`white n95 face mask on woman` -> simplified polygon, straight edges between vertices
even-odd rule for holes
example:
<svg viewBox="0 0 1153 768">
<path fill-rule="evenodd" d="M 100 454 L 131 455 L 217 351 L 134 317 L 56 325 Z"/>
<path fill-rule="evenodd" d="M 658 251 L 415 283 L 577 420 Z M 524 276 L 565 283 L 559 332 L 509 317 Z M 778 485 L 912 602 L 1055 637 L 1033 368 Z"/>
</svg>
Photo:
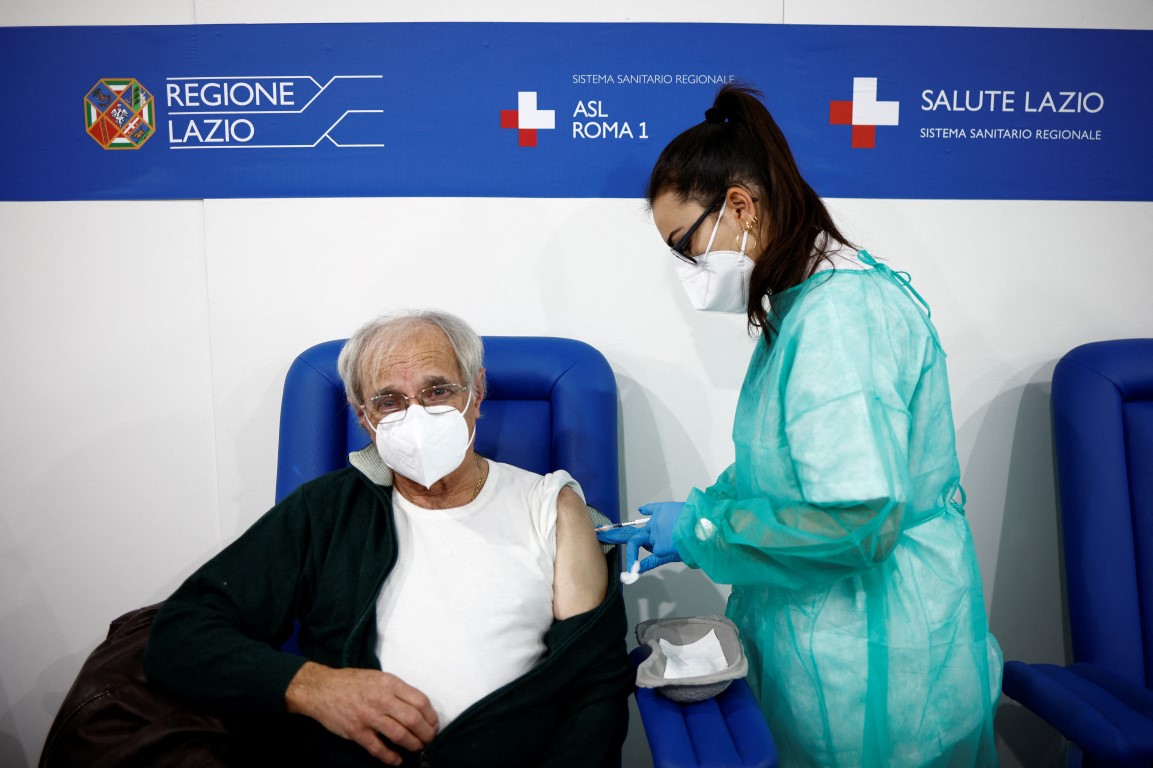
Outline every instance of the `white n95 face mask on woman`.
<svg viewBox="0 0 1153 768">
<path fill-rule="evenodd" d="M 742 313 L 746 311 L 748 302 L 749 281 L 753 263 L 747 256 L 745 250 L 749 231 L 743 233 L 739 251 L 711 251 L 726 204 L 722 205 L 704 253 L 692 264 L 681 261 L 676 262 L 677 274 L 693 308 L 699 311 Z"/>
<path fill-rule="evenodd" d="M 382 461 L 395 472 L 428 488 L 459 467 L 474 436 L 469 434 L 467 424 L 462 412 L 453 408 L 441 413 L 429 413 L 421 404 L 408 407 L 402 420 L 378 423 L 375 429 L 375 444 Z M 472 394 L 470 390 L 465 409 L 470 406 Z"/>
</svg>

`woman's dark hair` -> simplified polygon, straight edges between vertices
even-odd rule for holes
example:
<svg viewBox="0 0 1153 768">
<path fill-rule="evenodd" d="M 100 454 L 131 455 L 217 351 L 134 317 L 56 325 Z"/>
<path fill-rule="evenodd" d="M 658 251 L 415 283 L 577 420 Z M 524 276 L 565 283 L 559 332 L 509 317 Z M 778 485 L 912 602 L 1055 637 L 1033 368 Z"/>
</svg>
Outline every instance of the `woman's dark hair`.
<svg viewBox="0 0 1153 768">
<path fill-rule="evenodd" d="M 821 258 L 840 244 L 850 244 L 837 228 L 822 201 L 801 175 L 784 136 L 759 98 L 761 94 L 745 84 L 726 84 L 720 89 L 704 121 L 681 133 L 664 148 L 652 171 L 647 190 L 649 204 L 658 196 L 672 190 L 683 201 L 692 201 L 707 207 L 733 185 L 745 186 L 762 198 L 767 215 L 768 240 L 751 273 L 747 313 L 749 325 L 763 330 L 769 327 L 764 298 L 799 284 L 812 274 Z"/>
</svg>

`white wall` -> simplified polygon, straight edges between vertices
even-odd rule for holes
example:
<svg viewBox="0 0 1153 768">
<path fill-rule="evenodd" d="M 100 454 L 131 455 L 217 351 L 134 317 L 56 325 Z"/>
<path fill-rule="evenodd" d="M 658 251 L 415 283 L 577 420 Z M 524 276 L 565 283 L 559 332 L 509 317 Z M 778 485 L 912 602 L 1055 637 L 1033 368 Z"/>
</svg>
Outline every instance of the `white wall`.
<svg viewBox="0 0 1153 768">
<path fill-rule="evenodd" d="M 652 499 L 679 498 L 729 464 L 731 415 L 751 345 L 740 318 L 699 315 L 688 308 L 640 200 L 408 199 L 0 203 L 0 340 L 6 357 L 0 439 L 0 766 L 34 766 L 49 724 L 83 660 L 119 613 L 164 598 L 191 570 L 250 524 L 272 502 L 280 388 L 291 357 L 314 342 L 344 336 L 369 316 L 401 306 L 434 306 L 460 313 L 485 334 L 540 334 L 579 337 L 603 350 L 618 377 L 623 421 L 623 494 L 627 510 Z M 1057 357 L 1079 343 L 1102 338 L 1153 335 L 1152 203 L 836 200 L 829 201 L 850 236 L 910 273 L 929 302 L 949 356 L 962 467 L 993 627 L 1010 658 L 1064 663 L 1066 651 L 1048 410 L 1050 376 Z M 432 8 L 340 0 L 209 0 L 108 7 L 76 0 L 7 0 L 0 8 L 0 25 L 457 20 L 783 22 L 1153 29 L 1153 6 L 1143 0 L 1090 5 L 1080 2 L 769 2 L 755 8 L 654 0 L 594 0 L 562 9 L 537 5 L 526 20 L 522 3 L 445 0 Z M 697 573 L 669 567 L 627 591 L 631 623 L 659 615 L 721 612 L 726 594 Z M 1033 717 L 1010 703 L 998 714 L 1006 764 L 1049 765 L 1060 745 Z M 104 251 L 92 233 L 127 219 L 139 230 L 140 251 Z M 648 764 L 638 719 L 634 716 L 625 765 Z"/>
</svg>

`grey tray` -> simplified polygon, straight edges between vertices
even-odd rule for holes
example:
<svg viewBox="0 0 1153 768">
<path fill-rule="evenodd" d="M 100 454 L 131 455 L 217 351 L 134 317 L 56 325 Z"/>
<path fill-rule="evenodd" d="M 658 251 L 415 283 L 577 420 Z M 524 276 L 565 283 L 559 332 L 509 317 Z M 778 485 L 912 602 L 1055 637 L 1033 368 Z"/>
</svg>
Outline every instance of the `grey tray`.
<svg viewBox="0 0 1153 768">
<path fill-rule="evenodd" d="M 713 697 L 725 690 L 733 680 L 746 676 L 748 667 L 738 631 L 734 623 L 725 616 L 710 615 L 694 617 L 657 619 L 642 622 L 636 626 L 637 642 L 652 649 L 650 655 L 638 665 L 636 679 L 637 687 L 653 688 L 671 700 L 682 702 L 699 701 Z M 667 660 L 658 641 L 662 639 L 674 645 L 682 646 L 698 641 L 705 636 L 714 629 L 728 665 L 724 670 L 710 674 L 669 680 L 664 677 Z"/>
</svg>

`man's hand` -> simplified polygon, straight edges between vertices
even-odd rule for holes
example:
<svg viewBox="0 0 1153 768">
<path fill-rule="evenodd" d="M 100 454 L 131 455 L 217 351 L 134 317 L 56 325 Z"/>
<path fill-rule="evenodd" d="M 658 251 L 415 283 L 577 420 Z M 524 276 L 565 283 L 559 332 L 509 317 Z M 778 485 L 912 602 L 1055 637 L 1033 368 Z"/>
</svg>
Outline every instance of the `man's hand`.
<svg viewBox="0 0 1153 768">
<path fill-rule="evenodd" d="M 387 747 L 381 736 L 410 751 L 419 751 L 433 739 L 439 727 L 436 714 L 427 697 L 395 676 L 381 671 L 365 669 L 336 669 L 313 662 L 306 662 L 292 679 L 285 694 L 288 712 L 312 717 L 333 733 L 359 744 L 380 761 L 393 765 L 401 764 L 401 756 Z"/>
</svg>

